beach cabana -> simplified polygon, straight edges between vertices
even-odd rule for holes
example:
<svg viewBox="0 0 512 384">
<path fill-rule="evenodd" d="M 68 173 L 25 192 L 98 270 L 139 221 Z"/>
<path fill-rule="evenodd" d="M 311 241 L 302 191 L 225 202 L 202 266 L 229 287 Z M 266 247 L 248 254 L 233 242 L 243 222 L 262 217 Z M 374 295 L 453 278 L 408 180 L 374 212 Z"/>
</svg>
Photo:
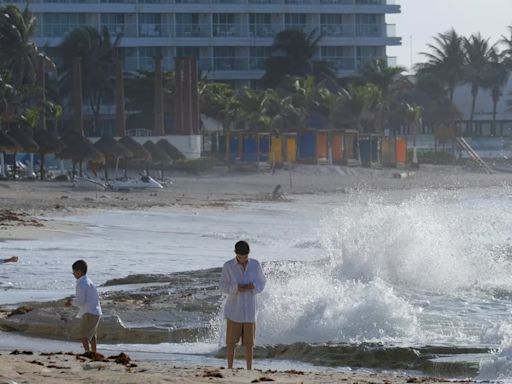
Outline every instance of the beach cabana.
<svg viewBox="0 0 512 384">
<path fill-rule="evenodd" d="M 180 160 L 186 160 L 186 156 L 166 139 L 161 139 L 155 144 L 159 147 L 166 152 L 173 161 Z"/>
<path fill-rule="evenodd" d="M 355 130 L 345 130 L 343 133 L 343 162 L 348 164 L 355 163 L 359 164 L 360 159 L 359 155 L 358 144 L 358 137 L 359 133 Z"/>
<path fill-rule="evenodd" d="M 373 164 L 381 164 L 381 145 L 382 135 L 376 134 L 366 133 L 368 134 L 360 134 L 358 140 L 359 152 L 362 165 L 370 166 Z"/>
<path fill-rule="evenodd" d="M 0 131 L 0 171 L 2 177 L 7 177 L 7 173 L 6 166 L 4 158 L 4 153 L 15 153 L 23 149 L 22 148 L 21 145 L 13 138 L 8 134 L 6 132 Z"/>
<path fill-rule="evenodd" d="M 282 156 L 283 150 L 283 141 L 281 136 L 277 135 L 272 135 L 270 141 L 270 146 L 269 161 L 271 165 L 281 165 L 283 161 L 283 154 Z"/>
<path fill-rule="evenodd" d="M 85 137 L 75 132 L 71 132 L 60 138 L 64 144 L 64 148 L 56 156 L 61 159 L 68 159 L 72 161 L 72 177 L 75 178 L 75 166 L 78 161 L 79 164 L 79 175 L 83 177 L 82 166 L 83 161 L 89 160 L 95 163 L 104 163 L 106 160 L 104 155 Z"/>
<path fill-rule="evenodd" d="M 336 163 L 340 163 L 343 161 L 344 155 L 344 146 L 343 133 L 340 131 L 333 131 L 331 135 L 332 162 Z"/>
<path fill-rule="evenodd" d="M 271 135 L 268 133 L 258 133 L 257 138 L 258 136 L 258 143 L 257 141 L 258 149 L 257 148 L 258 155 L 258 161 L 261 162 L 269 162 L 270 154 L 271 139 Z"/>
<path fill-rule="evenodd" d="M 316 131 L 307 131 L 297 134 L 297 160 L 304 162 L 310 162 L 308 163 L 316 162 L 317 158 L 316 149 Z"/>
<path fill-rule="evenodd" d="M 133 153 L 131 158 L 125 158 L 125 177 L 127 177 L 128 160 L 132 164 L 138 164 L 140 163 L 145 165 L 146 163 L 151 161 L 152 157 L 148 150 L 141 144 L 129 136 L 125 136 L 117 141 Z"/>
<path fill-rule="evenodd" d="M 257 134 L 249 133 L 251 134 L 244 134 L 241 138 L 241 144 L 242 148 L 241 153 L 241 161 L 254 162 L 258 161 L 258 138 Z"/>
<path fill-rule="evenodd" d="M 37 129 L 34 133 L 34 141 L 38 144 L 39 148 L 38 153 L 40 156 L 40 180 L 43 180 L 45 176 L 44 161 L 46 154 L 57 153 L 64 148 L 64 144 L 53 131 L 49 130 L 41 129 Z"/>
<path fill-rule="evenodd" d="M 284 160 L 288 162 L 296 162 L 297 158 L 297 134 L 295 133 L 285 133 L 283 136 L 283 144 L 284 148 L 283 152 L 284 156 Z"/>
<path fill-rule="evenodd" d="M 32 154 L 37 152 L 39 148 L 38 144 L 34 141 L 32 132 L 29 128 L 19 125 L 16 127 L 14 127 L 9 130 L 8 133 L 21 147 L 21 151 Z M 16 152 L 14 152 L 13 161 L 12 168 L 13 166 L 13 178 L 17 177 L 16 176 Z M 30 174 L 33 170 L 33 156 L 31 156 L 30 163 Z"/>
<path fill-rule="evenodd" d="M 396 137 L 395 140 L 395 157 L 396 165 L 398 166 L 402 166 L 406 164 L 407 162 L 407 138 L 405 137 Z"/>
<path fill-rule="evenodd" d="M 240 159 L 241 145 L 241 135 L 238 133 L 233 133 L 229 136 L 229 161 L 234 162 Z"/>
<path fill-rule="evenodd" d="M 159 168 L 161 172 L 165 166 L 172 164 L 172 160 L 168 154 L 158 146 L 154 143 L 148 140 L 142 145 L 151 155 L 151 161 L 147 161 L 147 172 L 149 176 L 150 165 Z"/>
<path fill-rule="evenodd" d="M 116 172 L 117 170 L 117 161 L 121 158 L 126 159 L 132 157 L 133 153 L 128 149 L 112 137 L 104 136 L 94 143 L 95 148 L 99 150 L 104 156 L 106 160 L 104 166 L 105 181 L 108 181 L 108 159 L 113 159 L 116 163 Z"/>
</svg>

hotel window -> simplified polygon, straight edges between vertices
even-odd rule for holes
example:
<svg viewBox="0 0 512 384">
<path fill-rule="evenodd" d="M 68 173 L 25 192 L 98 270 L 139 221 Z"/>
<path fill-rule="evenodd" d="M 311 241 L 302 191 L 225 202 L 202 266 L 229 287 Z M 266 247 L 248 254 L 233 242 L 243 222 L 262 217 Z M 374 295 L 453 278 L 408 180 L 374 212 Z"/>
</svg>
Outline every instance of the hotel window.
<svg viewBox="0 0 512 384">
<path fill-rule="evenodd" d="M 383 29 L 381 21 L 382 20 L 379 15 L 371 14 L 357 14 L 356 17 L 356 36 L 367 37 L 377 37 L 382 36 Z"/>
<path fill-rule="evenodd" d="M 287 29 L 291 29 L 306 30 L 307 16 L 306 14 L 286 14 L 285 17 L 285 28 Z"/>
<path fill-rule="evenodd" d="M 321 33 L 327 36 L 354 36 L 354 26 L 353 19 L 351 15 L 343 14 L 320 14 L 320 27 Z"/>
<path fill-rule="evenodd" d="M 201 29 L 199 21 L 199 14 L 192 14 L 176 14 L 176 35 L 179 37 L 196 37 L 201 36 Z"/>
<path fill-rule="evenodd" d="M 328 62 L 331 66 L 337 70 L 354 70 L 355 66 L 354 47 L 340 46 L 324 46 L 320 48 L 322 61 Z"/>
<path fill-rule="evenodd" d="M 154 57 L 158 54 L 160 53 L 160 49 L 157 47 L 140 47 L 138 48 L 139 56 L 139 68 L 145 70 L 154 70 Z"/>
<path fill-rule="evenodd" d="M 43 27 L 43 35 L 47 37 L 61 37 L 65 35 L 69 32 L 75 29 L 86 25 L 86 14 L 70 13 L 61 13 L 59 14 L 44 14 L 42 23 Z"/>
<path fill-rule="evenodd" d="M 235 14 L 228 14 L 222 13 L 224 14 L 215 13 L 217 14 L 213 14 L 213 36 L 235 36 Z"/>
<path fill-rule="evenodd" d="M 155 37 L 162 36 L 162 31 L 160 18 L 160 14 L 154 13 L 143 13 L 139 15 L 139 35 L 143 37 Z"/>
<path fill-rule="evenodd" d="M 383 57 L 384 55 L 381 47 L 375 46 L 361 46 L 357 48 L 357 64 L 359 68 L 365 65 Z"/>
<path fill-rule="evenodd" d="M 250 47 L 249 56 L 250 54 L 249 65 L 249 70 L 265 70 L 265 62 L 267 58 L 271 55 L 271 47 Z"/>
<path fill-rule="evenodd" d="M 251 36 L 262 37 L 270 37 L 274 36 L 272 25 L 272 15 L 264 13 L 259 13 L 257 14 L 250 14 L 249 16 L 250 32 Z"/>
<path fill-rule="evenodd" d="M 104 13 L 101 16 L 101 27 L 106 27 L 112 37 L 116 37 L 119 34 L 124 34 L 125 30 L 124 19 L 124 14 Z"/>
<path fill-rule="evenodd" d="M 232 70 L 237 69 L 236 52 L 235 47 L 214 47 L 214 70 Z"/>
<path fill-rule="evenodd" d="M 176 57 L 192 57 L 199 58 L 199 51 L 200 53 L 199 47 L 177 47 L 176 50 Z"/>
</svg>

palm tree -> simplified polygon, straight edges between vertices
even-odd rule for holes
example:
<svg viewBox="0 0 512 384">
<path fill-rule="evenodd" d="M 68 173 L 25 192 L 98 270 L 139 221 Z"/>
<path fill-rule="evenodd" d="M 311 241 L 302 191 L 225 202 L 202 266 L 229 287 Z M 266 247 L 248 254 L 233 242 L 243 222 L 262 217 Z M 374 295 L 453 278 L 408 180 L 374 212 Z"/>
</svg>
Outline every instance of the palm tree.
<svg viewBox="0 0 512 384">
<path fill-rule="evenodd" d="M 96 131 L 98 127 L 100 113 L 100 109 L 104 100 L 113 94 L 114 86 L 116 56 L 115 52 L 121 38 L 120 34 L 112 41 L 107 28 L 103 28 L 101 32 L 94 28 L 89 26 L 84 26 L 71 31 L 64 39 L 59 47 L 63 60 L 63 64 L 62 89 L 69 94 L 71 91 L 71 86 L 73 59 L 77 57 L 81 57 L 81 66 L 83 93 L 89 104 L 93 113 L 93 130 Z"/>
<path fill-rule="evenodd" d="M 12 73 L 13 82 L 16 87 L 20 87 L 26 84 L 33 84 L 36 80 L 37 70 L 40 57 L 48 58 L 39 51 L 32 39 L 36 26 L 36 18 L 29 11 L 27 6 L 22 12 L 15 5 L 8 5 L 0 9 L 0 48 L 0 63 L 8 70 Z"/>
<path fill-rule="evenodd" d="M 401 105 L 403 113 L 406 123 L 412 125 L 413 137 L 413 153 L 412 162 L 413 166 L 418 166 L 418 162 L 416 148 L 416 140 L 417 130 L 421 124 L 423 113 L 423 107 L 417 105 L 413 105 L 404 102 Z"/>
<path fill-rule="evenodd" d="M 240 107 L 240 119 L 246 123 L 247 128 L 253 131 L 267 130 L 266 129 L 269 125 L 267 117 L 262 111 L 266 93 L 262 91 L 249 88 L 244 88 L 242 92 L 239 94 L 238 99 Z"/>
<path fill-rule="evenodd" d="M 128 129 L 148 126 L 153 128 L 154 124 L 154 89 L 155 87 L 154 72 L 150 71 L 137 71 L 136 73 L 132 73 L 125 78 L 126 109 L 134 112 L 129 114 L 126 123 Z M 163 72 L 163 79 L 164 105 L 164 113 L 172 113 L 174 106 L 174 73 L 170 72 Z"/>
<path fill-rule="evenodd" d="M 389 67 L 385 61 L 381 60 L 375 60 L 362 67 L 359 71 L 359 79 L 365 84 L 374 84 L 380 92 L 381 96 L 381 100 L 375 100 L 376 93 L 371 91 L 373 101 L 369 104 L 378 107 L 378 113 L 375 117 L 379 116 L 375 121 L 375 131 L 381 131 L 384 125 L 388 123 L 392 110 L 397 108 L 401 102 L 401 98 L 403 93 L 412 89 L 412 83 L 403 74 L 406 68 L 399 66 L 393 66 Z"/>
<path fill-rule="evenodd" d="M 476 101 L 479 89 L 486 84 L 486 76 L 488 76 L 487 72 L 490 66 L 490 56 L 493 49 L 489 44 L 489 39 L 482 38 L 479 33 L 471 35 L 470 39 L 464 38 L 463 43 L 465 54 L 465 60 L 463 68 L 463 79 L 470 84 L 472 100 L 468 129 L 470 134 L 474 133 L 473 130 L 473 124 Z"/>
<path fill-rule="evenodd" d="M 268 87 L 274 87 L 278 85 L 284 76 L 301 77 L 305 77 L 309 75 L 313 75 L 319 80 L 327 78 L 335 79 L 335 74 L 326 62 L 313 60 L 314 55 L 318 47 L 318 43 L 323 36 L 315 36 L 317 32 L 313 31 L 308 34 L 301 30 L 295 29 L 287 29 L 276 34 L 271 50 L 271 56 L 265 61 L 265 68 L 266 72 L 263 78 L 264 84 Z"/>
<path fill-rule="evenodd" d="M 6 71 L 0 71 L 0 123 L 3 114 L 7 109 L 10 103 L 15 95 L 15 89 L 12 85 L 10 81 L 10 74 Z"/>
<path fill-rule="evenodd" d="M 463 48 L 463 38 L 457 34 L 456 30 L 452 29 L 450 31 L 439 34 L 433 37 L 435 43 L 426 45 L 433 52 L 429 53 L 421 52 L 427 58 L 427 62 L 417 65 L 417 71 L 419 76 L 426 74 L 431 74 L 438 78 L 448 92 L 448 98 L 452 103 L 455 87 L 463 81 L 462 70 L 464 64 L 465 56 Z"/>
<path fill-rule="evenodd" d="M 503 89 L 509 78 L 509 69 L 507 63 L 503 57 L 497 52 L 496 48 L 492 48 L 489 57 L 488 69 L 485 81 L 484 88 L 489 89 L 490 91 L 493 104 L 493 108 L 491 130 L 491 135 L 496 135 L 496 124 L 497 104 L 503 93 Z"/>
<path fill-rule="evenodd" d="M 1 66 L 10 77 L 10 84 L 17 90 L 10 95 L 15 97 L 11 97 L 7 110 L 11 118 L 21 114 L 22 106 L 30 98 L 38 96 L 37 84 L 38 70 L 41 62 L 43 63 L 43 67 L 48 66 L 55 67 L 54 63 L 45 55 L 39 51 L 32 39 L 36 26 L 36 18 L 32 16 L 27 7 L 22 12 L 15 5 L 8 5 L 0 9 L 0 60 Z M 44 71 L 40 75 L 44 75 Z"/>
</svg>

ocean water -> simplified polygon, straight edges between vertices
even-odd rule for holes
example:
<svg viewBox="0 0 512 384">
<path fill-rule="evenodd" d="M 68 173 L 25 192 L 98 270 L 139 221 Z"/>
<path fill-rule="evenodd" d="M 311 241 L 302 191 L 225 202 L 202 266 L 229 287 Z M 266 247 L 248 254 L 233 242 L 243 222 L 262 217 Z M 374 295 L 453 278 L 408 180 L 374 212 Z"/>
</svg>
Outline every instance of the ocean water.
<svg viewBox="0 0 512 384">
<path fill-rule="evenodd" d="M 364 345 L 371 343 L 387 347 L 414 348 L 439 347 L 446 351 L 472 348 L 486 350 L 479 368 L 479 378 L 483 380 L 512 380 L 512 190 L 505 188 L 375 193 L 359 193 L 293 197 L 292 201 L 236 204 L 230 207 L 153 209 L 148 211 L 99 211 L 64 219 L 84 224 L 84 229 L 53 240 L 11 241 L 2 244 L 2 254 L 19 255 L 20 263 L 0 266 L 0 304 L 61 298 L 74 292 L 74 282 L 70 266 L 75 259 L 82 258 L 88 261 L 91 278 L 98 284 L 132 274 L 167 273 L 217 267 L 233 256 L 233 244 L 240 239 L 247 239 L 251 245 L 251 256 L 263 262 L 268 281 L 266 289 L 259 297 L 257 344 L 268 346 L 277 345 Z M 117 347 L 125 350 L 178 355 L 187 361 L 215 354 L 219 344 L 211 340 L 191 344 L 123 345 Z M 212 328 L 220 323 L 212 320 Z"/>
</svg>

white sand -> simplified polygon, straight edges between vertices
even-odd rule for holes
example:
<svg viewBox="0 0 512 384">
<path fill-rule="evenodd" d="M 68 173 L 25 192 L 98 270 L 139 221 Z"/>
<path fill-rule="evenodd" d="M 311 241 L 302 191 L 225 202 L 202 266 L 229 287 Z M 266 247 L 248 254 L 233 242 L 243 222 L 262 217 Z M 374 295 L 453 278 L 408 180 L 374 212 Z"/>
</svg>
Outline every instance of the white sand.
<svg viewBox="0 0 512 384">
<path fill-rule="evenodd" d="M 111 362 L 95 362 L 72 354 L 52 355 L 48 356 L 39 354 L 27 355 L 11 355 L 4 352 L 0 357 L 0 383 L 10 383 L 65 384 L 78 382 L 83 383 L 136 383 L 140 384 L 159 383 L 227 383 L 232 384 L 241 383 L 265 382 L 270 381 L 278 383 L 406 383 L 438 383 L 447 381 L 439 378 L 400 376 L 389 374 L 374 374 L 357 372 L 351 373 L 328 372 L 276 371 L 268 371 L 236 369 L 230 370 L 220 367 L 197 366 L 193 367 L 178 367 L 170 363 L 155 363 L 132 361 L 127 366 Z"/>
</svg>

